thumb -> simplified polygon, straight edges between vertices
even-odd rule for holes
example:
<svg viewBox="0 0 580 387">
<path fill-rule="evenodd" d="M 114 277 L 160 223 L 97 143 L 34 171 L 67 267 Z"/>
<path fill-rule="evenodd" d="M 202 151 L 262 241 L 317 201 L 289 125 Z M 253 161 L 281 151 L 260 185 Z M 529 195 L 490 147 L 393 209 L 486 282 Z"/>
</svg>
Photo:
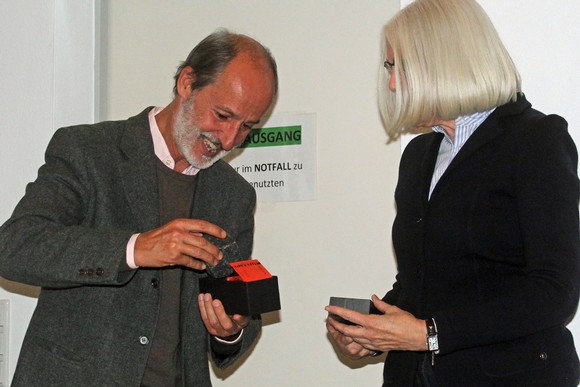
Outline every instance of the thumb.
<svg viewBox="0 0 580 387">
<path fill-rule="evenodd" d="M 387 313 L 389 310 L 393 308 L 394 307 L 390 305 L 383 301 L 374 294 L 370 297 L 374 305 L 379 311 L 383 313 Z"/>
</svg>

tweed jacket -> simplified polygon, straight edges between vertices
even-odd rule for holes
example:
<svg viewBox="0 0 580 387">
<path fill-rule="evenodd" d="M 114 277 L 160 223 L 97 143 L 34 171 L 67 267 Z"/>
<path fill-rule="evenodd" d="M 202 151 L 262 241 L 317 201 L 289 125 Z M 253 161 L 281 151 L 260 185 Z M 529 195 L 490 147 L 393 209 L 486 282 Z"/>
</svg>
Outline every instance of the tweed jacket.
<svg viewBox="0 0 580 387">
<path fill-rule="evenodd" d="M 396 282 L 384 300 L 412 313 L 419 318 L 434 318 L 437 324 L 440 353 L 434 356 L 433 373 L 442 386 L 555 386 L 574 385 L 578 379 L 578 359 L 571 334 L 565 327 L 578 304 L 580 271 L 580 233 L 578 208 L 580 187 L 577 174 L 578 156 L 564 119 L 555 115 L 545 115 L 533 109 L 521 94 L 517 101 L 498 107 L 469 138 L 447 169 L 428 198 L 430 183 L 443 134 L 431 133 L 415 137 L 406 148 L 402 157 L 395 196 L 397 213 L 393 229 L 393 240 L 398 266 Z M 424 353 L 392 352 L 387 356 L 384 372 L 384 385 L 411 386 Z"/>
<path fill-rule="evenodd" d="M 40 295 L 24 341 L 12 386 L 139 386 L 147 360 L 159 310 L 159 289 L 160 274 L 159 270 L 140 268 L 132 271 L 126 264 L 126 246 L 131 234 L 160 227 L 155 155 L 148 120 L 148 109 L 127 120 L 63 128 L 56 132 L 46 151 L 45 164 L 40 168 L 36 181 L 27 186 L 26 193 L 11 217 L 0 229 L 0 275 L 8 279 L 42 287 Z M 210 221 L 225 229 L 238 243 L 242 258 L 250 258 L 253 237 L 255 190 L 226 163 L 219 161 L 211 167 L 199 172 L 191 217 Z M 256 317 L 244 331 L 241 349 L 231 356 L 221 355 L 213 351 L 197 306 L 198 280 L 205 272 L 184 269 L 182 279 L 181 312 L 181 345 L 184 383 L 188 386 L 210 386 L 208 351 L 219 368 L 227 366 L 249 347 L 259 333 L 260 320 Z"/>
</svg>

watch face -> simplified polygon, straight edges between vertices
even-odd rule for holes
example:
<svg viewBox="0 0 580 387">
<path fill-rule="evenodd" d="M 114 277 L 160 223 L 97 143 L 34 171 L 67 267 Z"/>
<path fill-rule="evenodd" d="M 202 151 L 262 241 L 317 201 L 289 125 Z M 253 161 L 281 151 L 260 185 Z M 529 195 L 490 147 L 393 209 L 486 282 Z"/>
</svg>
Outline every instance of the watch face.
<svg viewBox="0 0 580 387">
<path fill-rule="evenodd" d="M 429 336 L 428 339 L 429 350 L 431 351 L 435 351 L 439 349 L 438 346 L 438 341 L 437 336 Z"/>
</svg>

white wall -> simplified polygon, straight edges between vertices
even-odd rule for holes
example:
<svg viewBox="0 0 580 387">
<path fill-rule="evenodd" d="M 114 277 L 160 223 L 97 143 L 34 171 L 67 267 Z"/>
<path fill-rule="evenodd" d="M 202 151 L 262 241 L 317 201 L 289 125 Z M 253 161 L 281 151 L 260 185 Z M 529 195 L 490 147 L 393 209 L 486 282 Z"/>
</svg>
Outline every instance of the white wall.
<svg viewBox="0 0 580 387">
<path fill-rule="evenodd" d="M 252 35 L 271 48 L 278 61 L 280 72 L 280 95 L 274 112 L 313 112 L 317 114 L 318 146 L 318 199 L 312 202 L 258 203 L 254 254 L 280 279 L 282 312 L 266 314 L 263 335 L 252 353 L 233 374 L 214 374 L 215 386 L 379 386 L 382 364 L 346 361 L 336 355 L 325 335 L 323 308 L 331 295 L 365 297 L 374 292 L 380 295 L 390 287 L 395 270 L 390 241 L 390 228 L 394 217 L 393 194 L 400 149 L 397 144 L 386 145 L 375 104 L 380 27 L 400 7 L 397 0 L 301 0 L 278 2 L 263 0 L 166 1 L 161 4 L 153 0 L 102 1 L 102 78 L 98 90 L 92 89 L 92 56 L 59 55 L 73 36 L 82 50 L 88 42 L 78 34 L 93 34 L 91 0 L 14 1 L 0 0 L 0 117 L 0 157 L 1 167 L 0 222 L 7 218 L 24 191 L 25 183 L 35 178 L 47 142 L 55 128 L 63 124 L 93 121 L 86 104 L 100 104 L 100 119 L 126 118 L 148 105 L 163 105 L 170 100 L 173 70 L 199 40 L 220 25 Z M 576 48 L 579 37 L 579 3 L 566 0 L 545 1 L 535 0 L 480 0 L 493 19 L 522 73 L 526 95 L 541 111 L 558 113 L 567 118 L 576 141 L 580 145 L 579 79 L 575 72 L 580 62 Z M 1 280 L 0 298 L 11 299 L 10 373 L 14 368 L 23 335 L 34 305 L 36 290 Z M 90 73 L 70 78 L 73 91 L 83 91 L 79 96 L 71 91 L 55 94 L 65 76 L 61 69 Z M 570 324 L 580 344 L 580 317 Z M 70 33 L 62 33 L 65 19 L 74 24 Z M 59 65 L 67 57 L 78 66 Z M 100 100 L 92 101 L 100 90 Z M 57 102 L 68 95 L 68 102 Z"/>
</svg>

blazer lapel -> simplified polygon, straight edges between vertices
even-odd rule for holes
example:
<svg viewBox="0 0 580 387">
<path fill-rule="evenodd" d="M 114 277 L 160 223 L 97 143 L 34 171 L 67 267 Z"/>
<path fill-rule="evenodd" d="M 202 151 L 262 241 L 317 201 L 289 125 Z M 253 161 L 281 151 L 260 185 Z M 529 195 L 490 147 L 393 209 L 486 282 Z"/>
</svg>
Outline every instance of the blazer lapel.
<svg viewBox="0 0 580 387">
<path fill-rule="evenodd" d="M 458 165 L 481 147 L 492 140 L 503 132 L 504 128 L 500 125 L 497 124 L 498 116 L 494 116 L 490 115 L 475 131 L 466 142 L 452 161 L 447 170 L 450 172 Z"/>
<path fill-rule="evenodd" d="M 156 159 L 149 127 L 148 114 L 150 107 L 140 114 L 127 120 L 125 131 L 119 146 L 127 158 L 119 163 L 119 169 L 128 204 L 141 230 L 147 230 L 159 226 L 159 210 L 158 187 L 156 172 Z"/>
<path fill-rule="evenodd" d="M 423 185 L 422 190 L 421 196 L 423 200 L 422 202 L 426 205 L 429 199 L 429 192 L 434 171 L 439 151 L 440 146 L 443 139 L 443 134 L 437 133 L 432 133 L 432 137 L 429 143 L 427 148 L 427 152 L 424 154 L 422 172 L 423 170 L 423 175 L 421 180 Z"/>
<path fill-rule="evenodd" d="M 518 97 L 517 101 L 508 103 L 497 108 L 475 131 L 469 138 L 452 161 L 439 181 L 436 185 L 444 184 L 447 177 L 459 166 L 475 152 L 483 146 L 494 139 L 505 131 L 505 127 L 500 123 L 504 118 L 508 116 L 520 114 L 525 110 L 531 106 L 522 93 Z"/>
<path fill-rule="evenodd" d="M 216 212 L 216 206 L 211 203 L 227 200 L 227 194 L 225 191 L 229 187 L 228 183 L 224 178 L 225 174 L 221 173 L 224 161 L 218 160 L 214 165 L 209 168 L 201 170 L 198 172 L 192 211 L 192 217 L 209 221 L 218 224 L 220 219 L 224 214 Z"/>
</svg>

